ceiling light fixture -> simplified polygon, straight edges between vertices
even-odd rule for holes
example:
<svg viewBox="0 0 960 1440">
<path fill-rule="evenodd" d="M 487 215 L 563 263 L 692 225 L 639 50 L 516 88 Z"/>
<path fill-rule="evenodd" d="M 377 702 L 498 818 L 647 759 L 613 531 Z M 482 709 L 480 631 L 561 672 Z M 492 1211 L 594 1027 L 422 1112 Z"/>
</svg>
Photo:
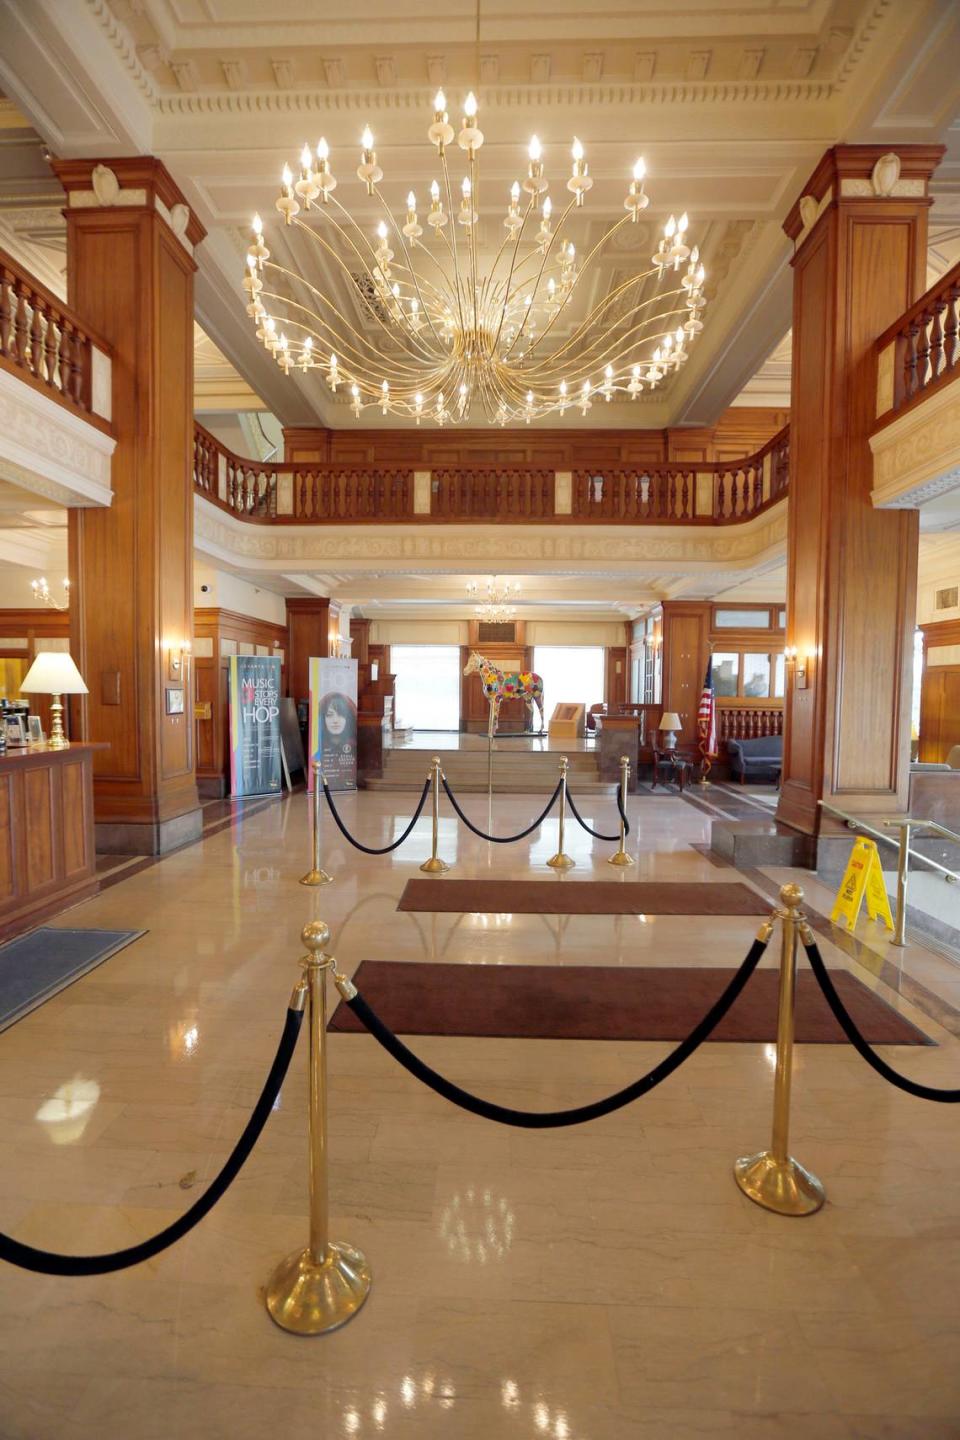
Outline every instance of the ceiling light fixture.
<svg viewBox="0 0 960 1440">
<path fill-rule="evenodd" d="M 402 207 L 393 211 L 380 188 L 383 173 L 369 126 L 362 135 L 356 176 L 383 212 L 371 233 L 341 202 L 326 140 L 301 152 L 297 173 L 285 164 L 276 208 L 285 226 L 294 226 L 317 249 L 322 265 L 304 274 L 271 259 L 260 217 L 255 215 L 243 284 L 257 337 L 285 372 L 319 370 L 334 394 L 343 385 L 354 416 L 375 405 L 382 413 L 443 424 L 465 421 L 479 413 L 491 424 L 527 423 L 576 406 L 584 416 L 594 404 L 652 389 L 686 362 L 689 345 L 703 328 L 705 269 L 688 241 L 688 215 L 669 215 L 648 268 L 612 285 L 592 304 L 597 258 L 621 227 L 634 223 L 649 203 L 644 159 L 637 159 L 623 201 L 624 212 L 580 258 L 564 227 L 595 187 L 582 142 L 574 138 L 563 208 L 549 197 L 544 147 L 536 135 L 528 143 L 524 177 L 510 186 L 500 224 L 480 208 L 479 154 L 484 142 L 474 93 L 463 100 L 459 130 L 451 124 L 445 94 L 437 92 L 428 133 L 440 174 L 430 182 L 426 214 L 411 189 Z M 358 299 L 352 320 L 326 276 L 341 273 Z M 461 151 L 467 171 L 459 182 L 452 176 L 449 158 Z"/>
</svg>

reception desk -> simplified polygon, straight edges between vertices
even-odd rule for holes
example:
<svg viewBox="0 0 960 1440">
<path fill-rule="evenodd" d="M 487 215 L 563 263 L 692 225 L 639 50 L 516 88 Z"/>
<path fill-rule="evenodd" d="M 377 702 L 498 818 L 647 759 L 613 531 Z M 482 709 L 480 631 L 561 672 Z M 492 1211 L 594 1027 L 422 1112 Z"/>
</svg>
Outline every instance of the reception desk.
<svg viewBox="0 0 960 1440">
<path fill-rule="evenodd" d="M 94 752 L 107 746 L 77 742 L 64 750 L 53 750 L 42 744 L 23 749 L 9 749 L 0 758 L 0 941 L 28 929 L 50 915 L 95 892 L 97 885 L 95 866 L 92 765 Z"/>
</svg>

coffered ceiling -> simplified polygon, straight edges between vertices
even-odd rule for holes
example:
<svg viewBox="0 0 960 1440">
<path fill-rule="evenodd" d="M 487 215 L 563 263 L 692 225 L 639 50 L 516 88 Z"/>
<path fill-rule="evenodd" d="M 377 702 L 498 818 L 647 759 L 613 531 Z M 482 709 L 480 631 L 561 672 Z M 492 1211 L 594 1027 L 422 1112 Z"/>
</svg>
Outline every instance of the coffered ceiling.
<svg viewBox="0 0 960 1440">
<path fill-rule="evenodd" d="M 377 218 L 354 176 L 362 127 L 372 125 L 388 198 L 399 205 L 410 187 L 425 195 L 435 156 L 426 134 L 434 88 L 444 85 L 453 111 L 468 87 L 478 90 L 485 141 L 482 156 L 486 193 L 498 196 L 488 235 L 499 229 L 502 200 L 524 164 L 526 142 L 534 130 L 544 142 L 546 174 L 561 191 L 574 132 L 583 141 L 595 183 L 575 237 L 579 251 L 620 214 L 632 162 L 642 152 L 649 170 L 650 209 L 604 255 L 591 292 L 598 299 L 652 252 L 655 233 L 670 212 L 689 211 L 691 237 L 701 245 L 712 291 L 705 328 L 686 365 L 663 392 L 565 417 L 572 425 L 711 423 L 783 340 L 790 322 L 789 250 L 780 223 L 825 147 L 841 139 L 889 142 L 948 140 L 952 149 L 938 176 L 938 198 L 960 189 L 960 132 L 950 128 L 960 108 L 955 56 L 960 46 L 960 7 L 948 0 L 684 0 L 533 0 L 527 4 L 450 0 L 440 8 L 422 1 L 371 0 L 354 10 L 328 0 L 68 0 L 0 0 L 0 84 L 52 151 L 60 155 L 157 154 L 166 162 L 209 232 L 198 254 L 197 313 L 213 343 L 285 424 L 357 424 L 315 375 L 285 379 L 253 338 L 239 286 L 248 221 L 254 209 L 271 217 L 281 165 L 324 134 L 343 197 L 371 229 Z M 39 242 L 60 197 L 48 178 L 0 174 L 0 207 L 13 189 Z M 357 300 L 343 274 L 332 278 L 340 305 L 356 314 Z"/>
</svg>

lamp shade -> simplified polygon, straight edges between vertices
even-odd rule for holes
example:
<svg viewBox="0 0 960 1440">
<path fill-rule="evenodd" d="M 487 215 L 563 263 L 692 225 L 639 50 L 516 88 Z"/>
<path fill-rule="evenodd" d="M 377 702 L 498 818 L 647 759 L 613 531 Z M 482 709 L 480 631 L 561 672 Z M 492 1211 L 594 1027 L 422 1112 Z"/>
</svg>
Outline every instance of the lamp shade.
<svg viewBox="0 0 960 1440">
<path fill-rule="evenodd" d="M 47 694 L 86 694 L 88 690 L 71 656 L 65 652 L 43 652 L 38 654 L 20 686 L 21 692 Z"/>
<path fill-rule="evenodd" d="M 682 729 L 682 722 L 679 715 L 675 712 L 664 712 L 660 720 L 658 728 L 662 731 L 675 731 Z"/>
</svg>

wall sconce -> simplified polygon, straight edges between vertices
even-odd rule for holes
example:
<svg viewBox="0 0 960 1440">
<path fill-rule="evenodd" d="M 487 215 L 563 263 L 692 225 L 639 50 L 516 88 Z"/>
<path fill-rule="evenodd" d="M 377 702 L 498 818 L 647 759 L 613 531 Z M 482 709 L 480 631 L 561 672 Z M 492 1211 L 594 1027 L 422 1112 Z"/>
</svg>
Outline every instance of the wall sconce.
<svg viewBox="0 0 960 1440">
<path fill-rule="evenodd" d="M 191 649 L 189 641 L 178 644 L 172 641 L 168 647 L 168 680 L 182 682 L 185 675 Z"/>
<path fill-rule="evenodd" d="M 797 646 L 785 646 L 784 655 L 786 664 L 794 666 L 794 685 L 796 689 L 804 690 L 808 688 L 810 675 L 813 663 L 813 656 L 799 652 Z"/>
</svg>

